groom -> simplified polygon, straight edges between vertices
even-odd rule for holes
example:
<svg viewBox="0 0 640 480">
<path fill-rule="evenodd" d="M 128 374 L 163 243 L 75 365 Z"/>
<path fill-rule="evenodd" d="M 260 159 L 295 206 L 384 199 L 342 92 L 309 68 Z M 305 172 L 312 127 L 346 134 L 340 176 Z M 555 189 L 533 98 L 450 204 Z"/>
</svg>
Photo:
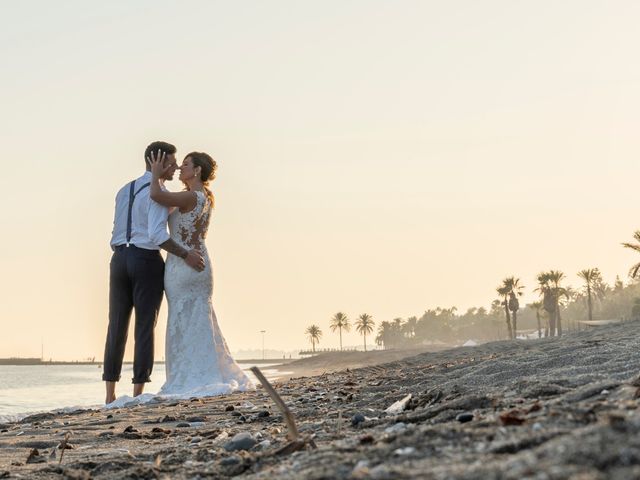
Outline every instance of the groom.
<svg viewBox="0 0 640 480">
<path fill-rule="evenodd" d="M 146 160 L 154 153 L 157 159 L 163 153 L 165 157 L 164 165 L 167 169 L 161 180 L 171 180 L 177 167 L 175 155 L 176 147 L 168 143 L 159 141 L 149 144 L 144 153 L 146 170 L 144 174 L 121 188 L 116 197 L 114 224 L 110 243 L 113 253 L 110 265 L 109 322 L 104 359 L 103 379 L 106 383 L 106 404 L 115 401 L 115 387 L 120 378 L 131 313 L 135 309 L 135 340 L 133 374 L 134 396 L 141 395 L 145 383 L 150 381 L 154 360 L 154 330 L 164 290 L 164 264 L 159 248 L 183 258 L 188 265 L 198 271 L 204 270 L 204 259 L 197 251 L 184 249 L 170 238 L 167 229 L 168 209 L 151 200 L 149 194 L 151 178 L 150 166 Z"/>
</svg>

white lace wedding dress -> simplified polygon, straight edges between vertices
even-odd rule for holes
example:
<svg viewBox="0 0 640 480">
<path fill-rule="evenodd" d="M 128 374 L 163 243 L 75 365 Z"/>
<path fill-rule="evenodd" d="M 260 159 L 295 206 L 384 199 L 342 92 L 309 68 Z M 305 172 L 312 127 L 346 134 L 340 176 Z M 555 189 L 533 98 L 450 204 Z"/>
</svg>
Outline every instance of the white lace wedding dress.
<svg viewBox="0 0 640 480">
<path fill-rule="evenodd" d="M 166 335 L 165 363 L 166 369 L 166 381 L 158 395 L 189 398 L 218 395 L 253 388 L 253 384 L 233 359 L 218 324 L 212 303 L 213 282 L 211 265 L 204 240 L 208 229 L 212 207 L 210 201 L 204 192 L 196 191 L 197 201 L 195 209 L 183 214 L 177 208 L 169 217 L 170 238 L 185 248 L 200 250 L 205 260 L 205 269 L 201 273 L 194 270 L 178 257 L 168 254 L 165 269 L 165 288 L 169 311 Z"/>
</svg>

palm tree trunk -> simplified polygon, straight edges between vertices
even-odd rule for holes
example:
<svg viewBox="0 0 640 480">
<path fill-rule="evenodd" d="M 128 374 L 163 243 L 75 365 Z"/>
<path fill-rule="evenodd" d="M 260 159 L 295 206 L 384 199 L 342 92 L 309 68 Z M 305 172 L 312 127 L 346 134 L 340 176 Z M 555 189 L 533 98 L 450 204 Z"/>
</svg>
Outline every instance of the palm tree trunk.
<svg viewBox="0 0 640 480">
<path fill-rule="evenodd" d="M 513 311 L 512 319 L 513 329 L 513 337 L 514 339 L 517 338 L 517 312 L 515 311 Z"/>
<path fill-rule="evenodd" d="M 557 304 L 556 311 L 556 319 L 557 335 L 558 337 L 562 336 L 562 328 L 560 311 L 559 304 Z"/>
<path fill-rule="evenodd" d="M 366 342 L 366 333 L 363 334 L 364 340 L 364 349 L 365 353 L 367 351 Z"/>
<path fill-rule="evenodd" d="M 312 340 L 312 349 L 315 354 L 315 342 L 316 341 Z"/>
<path fill-rule="evenodd" d="M 550 315 L 548 311 L 547 314 L 545 318 L 545 331 L 544 336 L 546 339 L 549 335 L 550 331 Z"/>
<path fill-rule="evenodd" d="M 340 326 L 339 330 L 340 340 L 340 351 L 342 351 L 342 329 Z"/>
<path fill-rule="evenodd" d="M 542 333 L 541 330 L 540 314 L 538 310 L 536 310 L 536 314 L 538 331 L 538 338 L 541 338 Z"/>
<path fill-rule="evenodd" d="M 592 318 L 592 303 L 591 290 L 589 285 L 587 285 L 588 301 L 588 318 L 591 322 Z"/>
<path fill-rule="evenodd" d="M 548 314 L 548 319 L 549 335 L 550 337 L 554 337 L 556 333 L 556 318 L 557 312 L 555 306 L 552 311 L 547 312 Z"/>
<path fill-rule="evenodd" d="M 505 308 L 506 320 L 508 331 L 508 333 L 509 339 L 513 339 L 513 334 L 510 319 L 510 314 L 506 297 L 505 298 Z"/>
</svg>

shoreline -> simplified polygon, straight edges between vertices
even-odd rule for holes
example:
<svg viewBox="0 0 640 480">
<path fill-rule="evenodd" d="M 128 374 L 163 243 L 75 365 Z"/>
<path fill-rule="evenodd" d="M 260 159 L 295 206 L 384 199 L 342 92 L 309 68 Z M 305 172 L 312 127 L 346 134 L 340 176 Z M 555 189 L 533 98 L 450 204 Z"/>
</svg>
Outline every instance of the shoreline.
<svg viewBox="0 0 640 480">
<path fill-rule="evenodd" d="M 104 408 L 103 397 L 103 382 L 96 377 L 95 382 L 88 384 L 60 385 L 49 385 L 49 388 L 63 388 L 86 389 L 88 385 L 94 388 L 99 385 L 95 395 L 88 400 L 86 398 L 80 403 L 74 403 L 71 399 L 67 402 L 46 407 L 35 407 L 29 408 L 27 403 L 22 410 L 20 407 L 3 412 L 4 407 L 0 408 L 0 424 L 20 422 L 25 418 L 34 415 L 65 413 L 66 412 L 87 409 L 100 409 Z M 291 372 L 286 370 L 276 369 L 274 365 L 270 363 L 265 366 L 261 366 L 261 370 L 266 374 L 270 381 L 274 381 L 288 376 Z M 127 379 L 123 378 L 120 383 L 118 391 L 118 398 L 130 396 L 130 383 Z M 160 383 L 157 378 L 154 383 L 155 387 L 150 391 L 145 391 L 146 394 L 150 393 L 154 395 L 161 385 L 163 377 L 160 377 Z M 239 364 L 244 367 L 243 369 L 252 379 L 253 377 L 249 368 L 254 365 L 240 361 Z M 11 389 L 4 391 L 6 397 L 6 392 L 11 392 Z M 286 368 L 286 363 L 280 366 Z M 0 396 L 0 403 L 2 400 L 2 396 Z M 28 365 L 31 366 L 40 366 L 38 365 Z M 0 389 L 0 393 L 4 392 Z"/>
<path fill-rule="evenodd" d="M 102 366 L 103 362 L 90 361 L 46 361 L 38 359 L 22 359 L 18 358 L 14 359 L 10 358 L 11 359 L 0 359 L 0 366 L 46 366 L 53 365 L 57 366 L 62 365 L 94 365 L 100 367 Z M 241 360 L 235 359 L 237 363 L 262 365 L 267 364 L 280 364 L 285 365 L 296 360 L 297 359 L 255 359 Z M 166 361 L 154 361 L 154 365 L 164 365 Z M 123 361 L 123 365 L 133 365 L 133 361 Z"/>
</svg>

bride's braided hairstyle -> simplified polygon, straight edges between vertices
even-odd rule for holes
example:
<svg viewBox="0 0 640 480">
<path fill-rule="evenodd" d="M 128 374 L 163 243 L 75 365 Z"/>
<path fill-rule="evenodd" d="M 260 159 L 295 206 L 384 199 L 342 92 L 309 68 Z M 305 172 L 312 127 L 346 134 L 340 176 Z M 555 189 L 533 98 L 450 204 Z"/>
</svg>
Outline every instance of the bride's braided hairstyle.
<svg viewBox="0 0 640 480">
<path fill-rule="evenodd" d="M 202 152 L 191 152 L 184 158 L 191 158 L 193 166 L 201 167 L 200 179 L 203 183 L 207 195 L 213 207 L 214 205 L 214 198 L 213 194 L 209 188 L 209 183 L 215 179 L 217 168 L 217 163 L 213 158 L 206 153 Z"/>
</svg>

